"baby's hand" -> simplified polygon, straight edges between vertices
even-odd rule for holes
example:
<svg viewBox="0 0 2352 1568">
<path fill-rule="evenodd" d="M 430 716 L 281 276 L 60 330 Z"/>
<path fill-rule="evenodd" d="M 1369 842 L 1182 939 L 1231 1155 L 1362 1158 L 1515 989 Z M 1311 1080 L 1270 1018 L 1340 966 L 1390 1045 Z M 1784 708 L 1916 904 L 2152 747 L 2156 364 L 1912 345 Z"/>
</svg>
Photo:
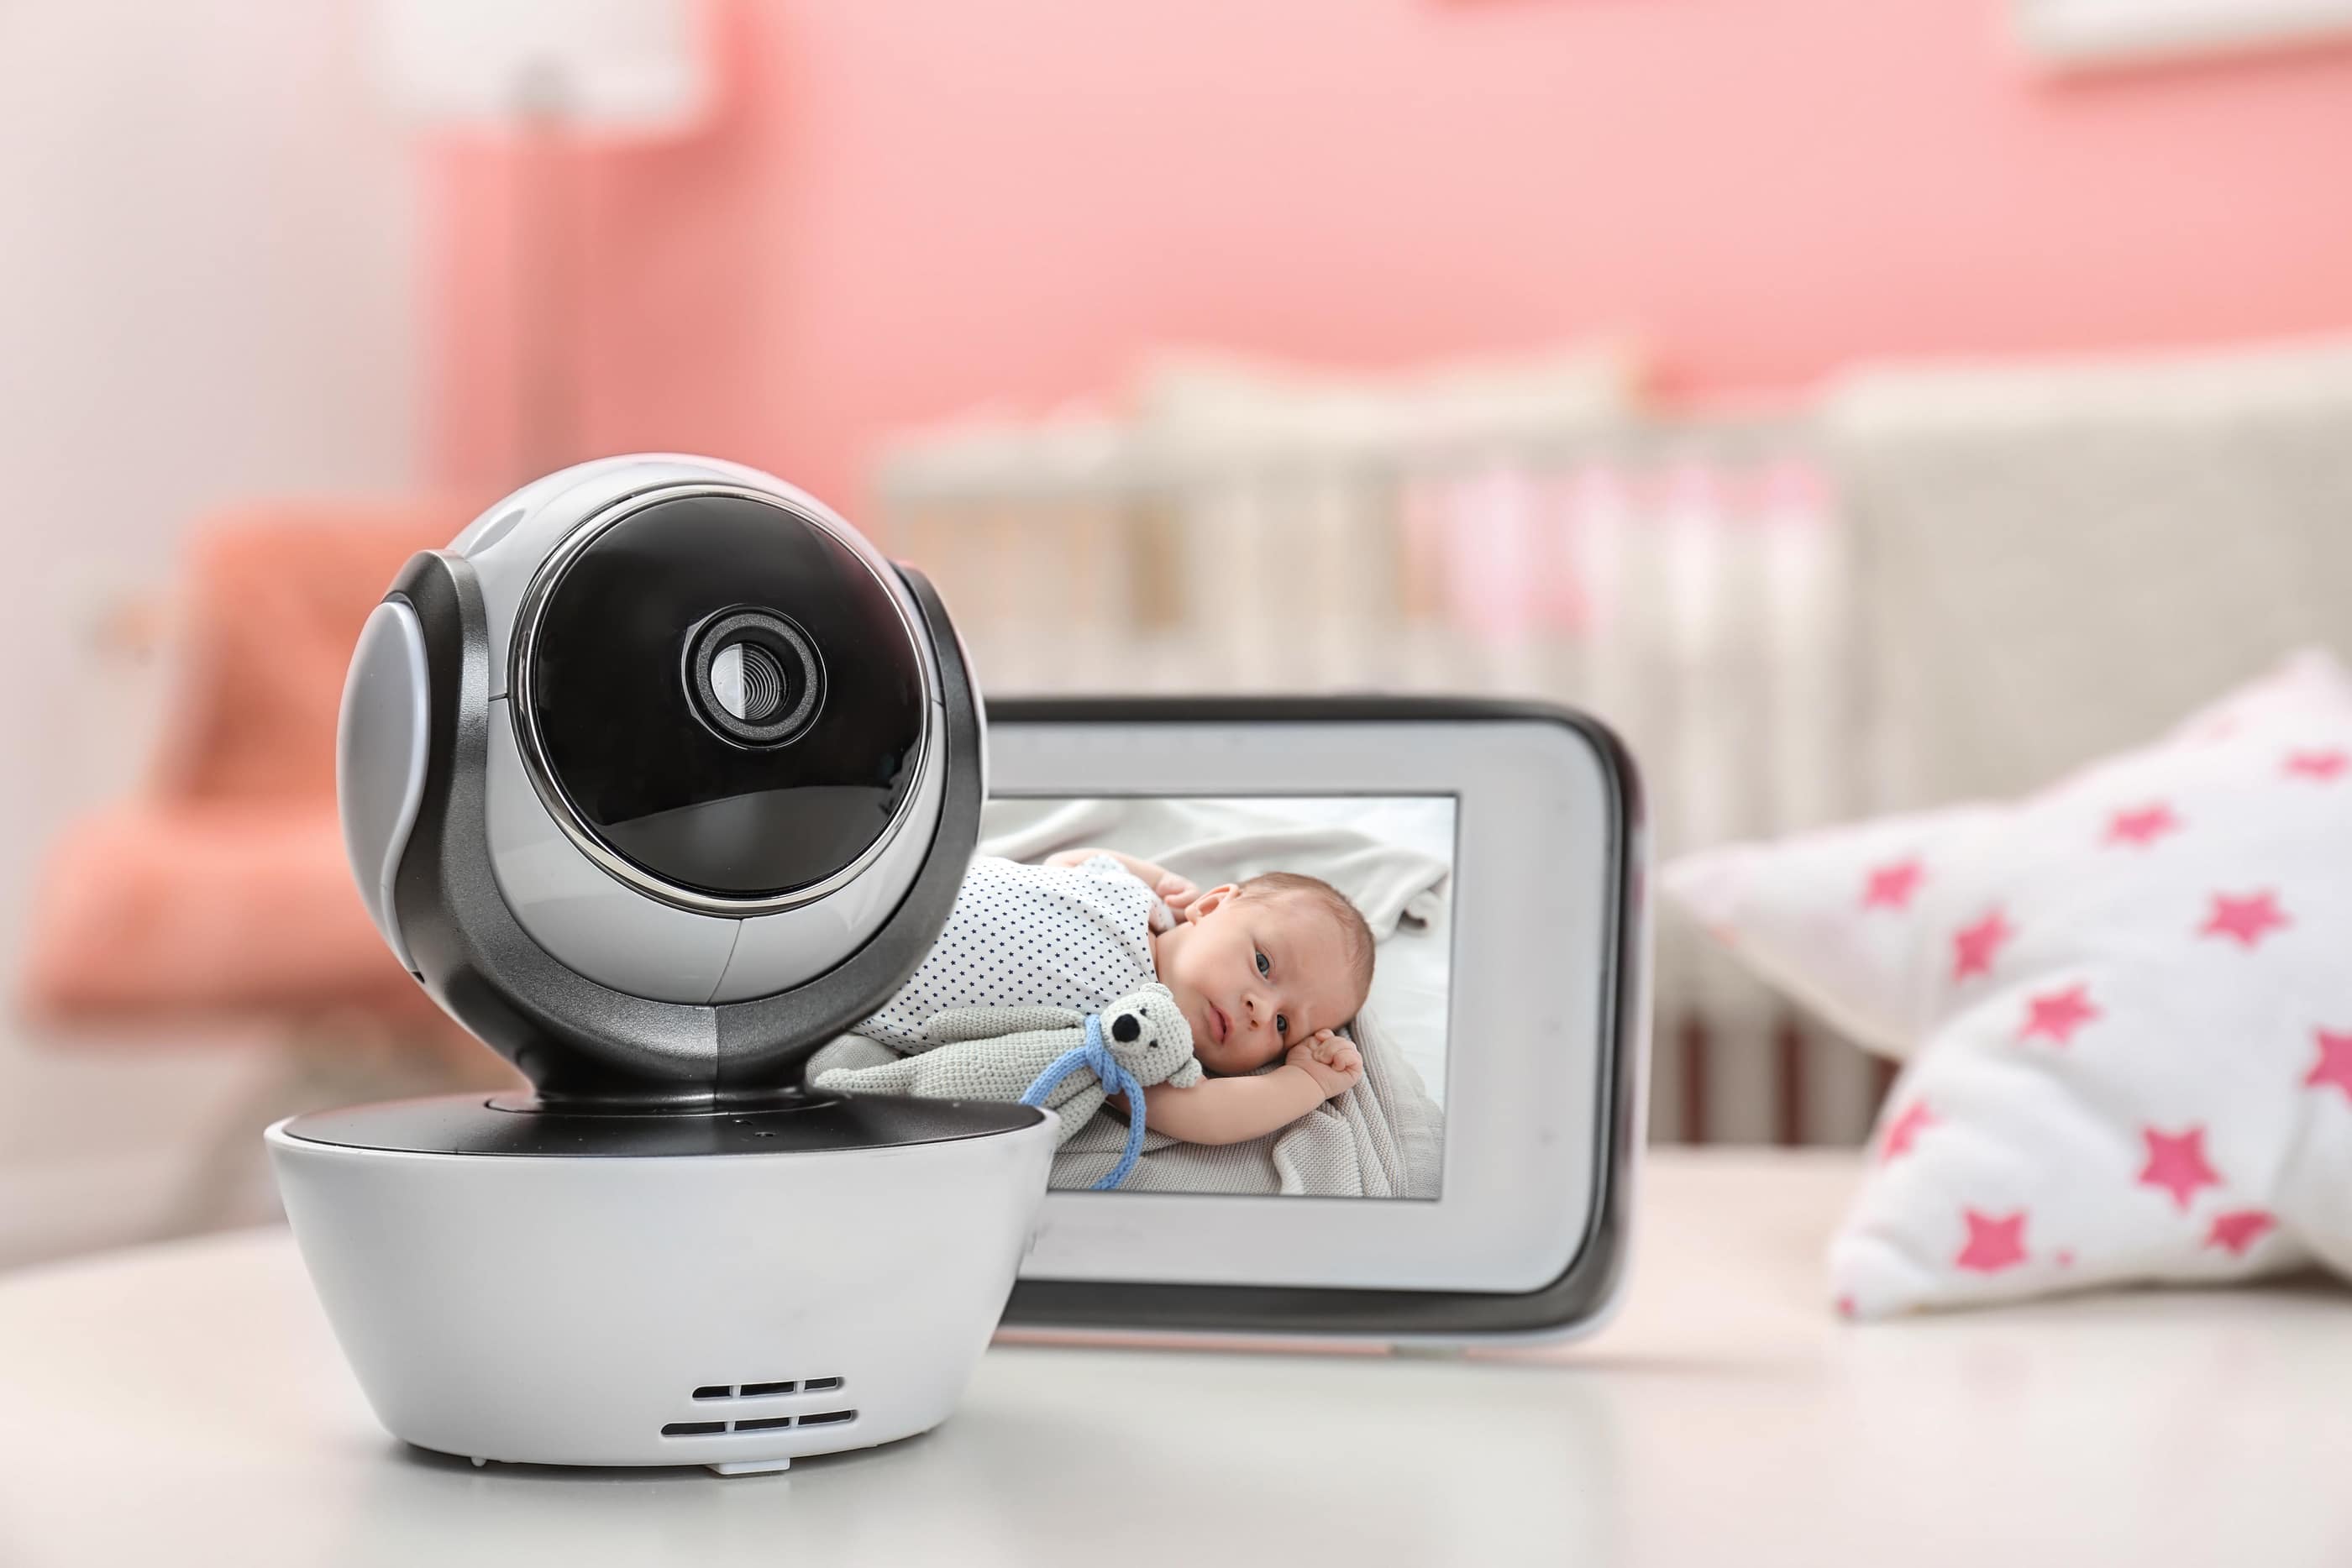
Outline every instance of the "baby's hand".
<svg viewBox="0 0 2352 1568">
<path fill-rule="evenodd" d="M 1151 883 L 1152 891 L 1171 912 L 1180 915 L 1200 897 L 1200 891 L 1192 882 L 1174 873 L 1163 871 Z"/>
<path fill-rule="evenodd" d="M 1060 868 L 1075 867 L 1096 856 L 1109 856 L 1142 881 L 1171 911 L 1180 915 L 1201 896 L 1198 889 L 1192 882 L 1159 865 L 1119 852 L 1092 847 L 1079 847 L 1049 853 L 1044 864 Z"/>
<path fill-rule="evenodd" d="M 1315 1079 L 1327 1100 L 1352 1089 L 1364 1077 L 1361 1057 L 1356 1046 L 1326 1029 L 1290 1049 L 1286 1056 L 1286 1064 L 1300 1068 Z"/>
</svg>

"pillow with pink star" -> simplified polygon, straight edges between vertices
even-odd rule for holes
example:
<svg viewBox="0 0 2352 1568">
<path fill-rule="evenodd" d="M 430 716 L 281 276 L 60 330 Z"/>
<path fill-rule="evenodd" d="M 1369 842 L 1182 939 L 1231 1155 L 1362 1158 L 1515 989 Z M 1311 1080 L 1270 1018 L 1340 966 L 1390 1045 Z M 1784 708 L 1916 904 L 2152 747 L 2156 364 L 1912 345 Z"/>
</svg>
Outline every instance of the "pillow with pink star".
<svg viewBox="0 0 2352 1568">
<path fill-rule="evenodd" d="M 1671 894 L 1767 979 L 1904 1067 L 1874 1134 L 1866 1178 L 1830 1251 L 1832 1295 L 1841 1312 L 1858 1318 L 2133 1282 L 2237 1281 L 2319 1263 L 2352 1278 L 2352 677 L 2329 655 L 2308 652 L 2192 717 L 2158 744 L 2092 765 L 2035 795 L 2007 805 L 1962 807 L 1696 854 L 1668 866 L 1662 879 Z"/>
</svg>

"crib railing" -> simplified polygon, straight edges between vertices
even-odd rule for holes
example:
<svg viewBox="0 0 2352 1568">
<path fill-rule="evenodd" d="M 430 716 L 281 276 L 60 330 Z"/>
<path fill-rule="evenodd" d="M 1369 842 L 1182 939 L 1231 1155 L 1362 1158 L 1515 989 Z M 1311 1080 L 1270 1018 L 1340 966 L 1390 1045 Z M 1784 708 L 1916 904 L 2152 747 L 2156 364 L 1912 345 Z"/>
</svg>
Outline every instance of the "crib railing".
<svg viewBox="0 0 2352 1568">
<path fill-rule="evenodd" d="M 1302 444 L 1170 442 L 1109 420 L 1069 421 L 901 442 L 880 465 L 876 524 L 892 550 L 929 571 L 954 609 L 987 687 L 997 692 L 1391 689 L 1532 695 L 1590 708 L 1621 730 L 1643 766 L 1657 853 L 1817 824 L 1858 810 L 1866 690 L 1856 679 L 1855 568 L 1804 422 L 1767 417 L 1646 423 L 1567 437 L 1378 450 Z M 1660 921 L 1651 1127 L 1662 1140 L 1847 1143 L 1864 1134 L 1884 1082 L 1856 1051 L 1778 1004 L 1679 921 Z"/>
</svg>

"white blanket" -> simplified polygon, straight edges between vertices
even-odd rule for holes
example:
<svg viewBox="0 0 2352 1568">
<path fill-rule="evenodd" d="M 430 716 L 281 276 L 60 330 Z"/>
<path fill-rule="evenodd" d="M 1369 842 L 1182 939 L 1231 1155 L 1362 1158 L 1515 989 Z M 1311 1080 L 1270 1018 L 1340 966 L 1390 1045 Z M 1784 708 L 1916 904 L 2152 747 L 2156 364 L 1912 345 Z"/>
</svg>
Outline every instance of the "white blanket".
<svg viewBox="0 0 2352 1568">
<path fill-rule="evenodd" d="M 986 809 L 979 852 L 1034 862 L 1058 850 L 1087 846 L 1115 849 L 1157 862 L 1206 887 L 1273 871 L 1286 871 L 1317 876 L 1346 894 L 1364 915 L 1377 940 L 1386 940 L 1405 919 L 1425 927 L 1443 911 L 1449 869 L 1445 862 L 1350 828 L 1303 821 L 1275 810 L 1226 800 L 1155 798 L 992 801 Z"/>
</svg>

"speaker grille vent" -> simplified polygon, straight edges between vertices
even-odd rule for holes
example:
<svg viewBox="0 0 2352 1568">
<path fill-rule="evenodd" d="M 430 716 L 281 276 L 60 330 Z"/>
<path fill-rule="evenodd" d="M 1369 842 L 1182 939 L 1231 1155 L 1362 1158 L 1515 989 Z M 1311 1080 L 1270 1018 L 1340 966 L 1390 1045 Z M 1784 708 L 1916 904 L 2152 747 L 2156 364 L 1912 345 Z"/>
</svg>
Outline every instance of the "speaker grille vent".
<svg viewBox="0 0 2352 1568">
<path fill-rule="evenodd" d="M 796 1426 L 803 1427 L 843 1424 L 854 1421 L 859 1414 L 854 1408 L 812 1413 L 797 1416 L 785 1416 L 722 1421 L 675 1422 L 667 1424 L 660 1429 L 664 1437 L 696 1437 L 772 1430 Z"/>
<path fill-rule="evenodd" d="M 670 1422 L 660 1428 L 664 1437 L 686 1437 L 772 1430 L 793 1427 L 831 1426 L 854 1421 L 858 1414 L 854 1407 L 774 1415 L 743 1416 L 730 1419 L 703 1419 Z M 692 1399 L 703 1404 L 838 1392 L 845 1386 L 845 1379 L 838 1375 L 804 1379 L 699 1385 L 693 1389 Z"/>
</svg>

